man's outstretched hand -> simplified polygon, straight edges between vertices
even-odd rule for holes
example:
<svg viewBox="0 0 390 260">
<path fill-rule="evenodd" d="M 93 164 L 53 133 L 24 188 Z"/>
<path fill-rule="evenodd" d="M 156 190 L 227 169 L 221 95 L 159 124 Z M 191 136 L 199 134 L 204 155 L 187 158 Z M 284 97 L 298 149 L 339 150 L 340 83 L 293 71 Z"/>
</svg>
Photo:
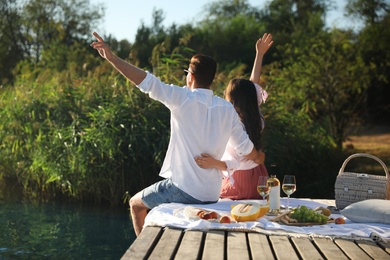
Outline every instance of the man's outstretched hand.
<svg viewBox="0 0 390 260">
<path fill-rule="evenodd" d="M 92 42 L 90 46 L 97 50 L 102 57 L 108 60 L 112 55 L 112 53 L 110 47 L 107 45 L 99 34 L 95 32 L 92 33 L 92 34 L 97 40 L 97 42 Z"/>
</svg>

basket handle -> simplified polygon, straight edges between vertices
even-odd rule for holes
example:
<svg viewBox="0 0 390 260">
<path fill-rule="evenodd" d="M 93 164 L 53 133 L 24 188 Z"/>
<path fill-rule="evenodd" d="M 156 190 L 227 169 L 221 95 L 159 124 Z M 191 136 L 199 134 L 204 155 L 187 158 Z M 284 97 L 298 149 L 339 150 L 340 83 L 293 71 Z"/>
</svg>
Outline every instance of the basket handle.
<svg viewBox="0 0 390 260">
<path fill-rule="evenodd" d="M 352 159 L 358 157 L 367 157 L 375 160 L 380 163 L 383 168 L 387 178 L 389 178 L 389 173 L 387 167 L 382 160 L 381 160 L 375 156 L 369 154 L 361 153 L 357 153 L 350 156 L 346 159 L 342 165 L 342 166 L 339 171 L 339 173 L 338 175 L 342 174 L 344 171 L 344 169 L 348 162 Z"/>
</svg>

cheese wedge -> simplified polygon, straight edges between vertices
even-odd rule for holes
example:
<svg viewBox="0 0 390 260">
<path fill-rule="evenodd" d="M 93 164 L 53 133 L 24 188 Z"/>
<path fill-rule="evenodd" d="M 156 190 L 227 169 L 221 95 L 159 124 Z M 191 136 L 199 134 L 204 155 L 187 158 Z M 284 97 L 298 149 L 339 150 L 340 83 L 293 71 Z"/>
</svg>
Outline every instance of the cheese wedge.
<svg viewBox="0 0 390 260">
<path fill-rule="evenodd" d="M 254 221 L 259 218 L 263 216 L 268 212 L 269 206 L 267 205 L 263 205 L 253 202 L 249 203 L 244 203 L 236 205 L 232 208 L 231 213 L 232 217 L 238 222 L 250 221 Z"/>
</svg>

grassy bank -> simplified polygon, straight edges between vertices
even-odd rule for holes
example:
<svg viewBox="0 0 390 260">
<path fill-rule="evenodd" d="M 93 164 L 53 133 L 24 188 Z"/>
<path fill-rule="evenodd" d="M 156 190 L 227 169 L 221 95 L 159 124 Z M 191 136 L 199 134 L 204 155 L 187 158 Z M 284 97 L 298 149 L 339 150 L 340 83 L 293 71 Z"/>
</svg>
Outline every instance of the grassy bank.
<svg viewBox="0 0 390 260">
<path fill-rule="evenodd" d="M 346 154 L 363 153 L 374 155 L 383 161 L 389 169 L 390 163 L 390 125 L 369 125 L 362 128 L 357 129 L 351 132 L 347 139 L 343 144 Z M 385 174 L 382 166 L 377 161 L 367 158 L 361 157 L 352 159 L 348 164 L 345 171 L 374 174 L 383 175 Z"/>
</svg>

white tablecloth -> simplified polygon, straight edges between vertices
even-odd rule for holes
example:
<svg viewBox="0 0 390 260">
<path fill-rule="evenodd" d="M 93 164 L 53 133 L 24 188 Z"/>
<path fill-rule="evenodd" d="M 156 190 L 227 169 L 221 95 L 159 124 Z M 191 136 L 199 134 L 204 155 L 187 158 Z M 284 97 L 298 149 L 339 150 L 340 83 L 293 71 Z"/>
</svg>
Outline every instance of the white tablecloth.
<svg viewBox="0 0 390 260">
<path fill-rule="evenodd" d="M 313 236 L 321 236 L 342 237 L 346 236 L 368 238 L 390 239 L 390 225 L 373 223 L 354 223 L 347 219 L 345 224 L 338 224 L 330 223 L 323 225 L 318 225 L 306 227 L 290 226 L 283 225 L 269 220 L 274 216 L 265 216 L 253 222 L 242 222 L 226 224 L 221 224 L 216 221 L 200 220 L 188 220 L 183 214 L 183 209 L 188 206 L 205 209 L 211 211 L 215 211 L 221 215 L 230 215 L 231 205 L 241 203 L 253 202 L 264 203 L 260 200 L 241 200 L 237 201 L 227 200 L 221 200 L 216 203 L 199 205 L 193 204 L 189 205 L 176 203 L 164 204 L 152 209 L 148 214 L 145 220 L 145 226 L 154 226 L 173 227 L 185 229 L 200 230 L 220 229 L 223 230 L 251 231 L 271 234 L 287 232 L 291 235 L 296 235 L 303 234 Z M 290 199 L 290 206 L 295 207 L 299 205 L 304 205 L 311 208 L 319 206 L 327 207 L 328 206 L 314 201 L 299 199 Z M 336 214 L 331 214 L 332 218 L 342 217 L 342 215 Z M 281 204 L 286 205 L 286 198 L 281 198 Z"/>
</svg>

